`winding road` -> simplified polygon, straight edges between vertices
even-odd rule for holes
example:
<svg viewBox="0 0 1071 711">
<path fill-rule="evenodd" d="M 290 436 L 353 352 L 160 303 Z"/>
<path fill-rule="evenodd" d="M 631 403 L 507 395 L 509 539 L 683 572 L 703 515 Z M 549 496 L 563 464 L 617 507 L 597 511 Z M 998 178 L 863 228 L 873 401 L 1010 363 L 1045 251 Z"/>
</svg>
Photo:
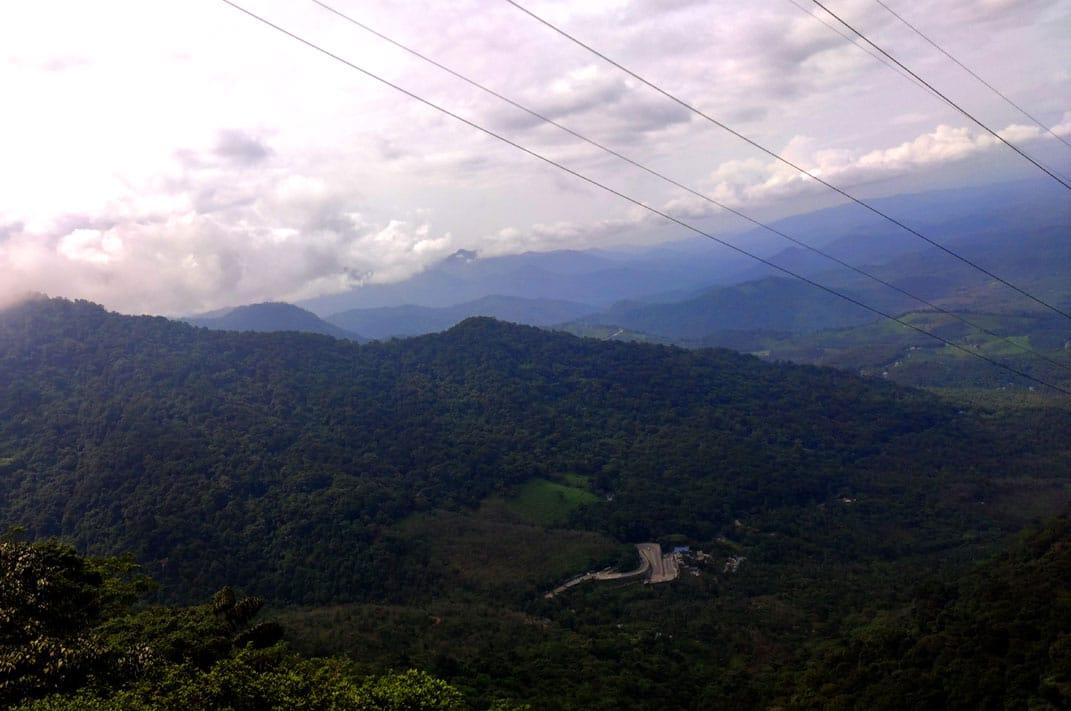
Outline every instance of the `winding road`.
<svg viewBox="0 0 1071 711">
<path fill-rule="evenodd" d="M 663 554 L 659 543 L 642 543 L 635 546 L 642 560 L 639 567 L 633 570 L 624 572 L 614 572 L 609 569 L 585 573 L 569 580 L 560 586 L 545 594 L 545 598 L 551 598 L 579 584 L 590 581 L 605 581 L 643 579 L 645 584 L 654 584 L 672 581 L 679 576 L 679 564 L 674 554 Z"/>
</svg>

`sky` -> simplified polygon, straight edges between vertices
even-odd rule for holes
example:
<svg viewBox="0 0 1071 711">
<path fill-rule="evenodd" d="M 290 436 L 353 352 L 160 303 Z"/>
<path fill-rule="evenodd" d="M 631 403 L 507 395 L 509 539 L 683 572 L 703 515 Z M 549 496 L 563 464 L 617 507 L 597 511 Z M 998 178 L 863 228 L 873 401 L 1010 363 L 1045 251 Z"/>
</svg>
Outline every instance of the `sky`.
<svg viewBox="0 0 1071 711">
<path fill-rule="evenodd" d="M 685 237 L 684 231 L 394 91 L 215 0 L 37 0 L 0 6 L 0 298 L 28 291 L 92 300 L 122 312 L 179 315 L 270 299 L 292 301 L 341 292 L 361 283 L 401 281 L 462 248 L 488 255 L 648 244 Z M 1036 176 L 1035 169 L 947 105 L 812 17 L 822 12 L 807 0 L 591 0 L 568 2 L 529 0 L 526 6 L 693 105 L 833 183 L 866 197 Z M 719 201 L 766 220 L 838 203 L 826 190 L 671 102 L 500 0 L 325 0 L 333 7 L 480 82 Z M 506 137 L 697 226 L 730 234 L 746 227 L 698 198 L 666 185 L 398 50 L 307 0 L 236 0 L 241 5 L 337 54 Z M 1062 136 L 1071 137 L 1071 0 L 887 0 L 888 4 Z M 825 4 L 1007 138 L 1052 167 L 1071 173 L 1071 151 L 949 62 L 872 0 L 830 0 Z"/>
</svg>

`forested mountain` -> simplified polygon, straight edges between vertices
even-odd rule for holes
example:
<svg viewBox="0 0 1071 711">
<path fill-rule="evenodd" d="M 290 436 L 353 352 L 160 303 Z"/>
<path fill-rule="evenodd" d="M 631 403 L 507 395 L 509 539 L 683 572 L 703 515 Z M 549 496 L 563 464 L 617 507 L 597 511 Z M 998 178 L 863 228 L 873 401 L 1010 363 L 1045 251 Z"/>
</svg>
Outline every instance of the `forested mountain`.
<svg viewBox="0 0 1071 711">
<path fill-rule="evenodd" d="M 724 347 L 754 353 L 770 360 L 835 366 L 909 385 L 976 390 L 989 393 L 1031 387 L 1050 392 L 904 325 L 899 325 L 807 285 L 781 277 L 769 277 L 730 286 L 718 286 L 690 297 L 653 303 L 623 302 L 562 327 L 579 335 L 673 343 L 687 347 Z M 778 255 L 774 261 L 813 275 L 814 279 L 964 348 L 1058 386 L 1071 387 L 1071 333 L 1065 319 L 934 248 L 903 254 L 866 268 L 873 275 L 985 329 L 981 331 L 952 316 L 845 269 L 835 270 L 801 249 Z M 1071 207 L 1031 214 L 1020 209 L 992 215 L 992 223 L 960 217 L 951 221 L 960 230 L 950 244 L 976 263 L 992 268 L 1062 309 L 1071 309 Z M 833 244 L 829 251 L 849 248 Z"/>
<path fill-rule="evenodd" d="M 684 344 L 701 343 L 729 344 L 742 331 L 806 334 L 829 328 L 843 328 L 879 320 L 879 316 L 804 283 L 765 268 L 753 270 L 753 274 L 776 273 L 770 276 L 728 286 L 715 286 L 687 298 L 656 303 L 622 302 L 596 314 L 578 320 L 578 325 L 617 326 Z M 1071 305 L 1071 248 L 1067 239 L 1071 226 L 1071 214 L 1056 213 L 1044 224 L 1007 229 L 973 223 L 950 242 L 968 258 L 1001 271 L 1013 283 L 1028 283 L 1034 292 L 1057 304 Z M 848 262 L 903 290 L 950 310 L 1003 314 L 1036 310 L 1038 306 L 936 248 L 927 248 L 870 263 L 848 258 Z M 816 281 L 891 314 L 929 308 L 923 303 L 796 247 L 772 258 L 775 263 L 811 275 Z"/>
<path fill-rule="evenodd" d="M 713 288 L 685 301 L 662 303 L 622 302 L 605 311 L 580 319 L 579 325 L 616 326 L 674 340 L 686 341 L 699 339 L 719 331 L 736 330 L 750 330 L 807 333 L 826 328 L 864 323 L 879 318 L 869 311 L 797 280 L 773 277 L 739 285 Z"/>
<path fill-rule="evenodd" d="M 549 299 L 526 299 L 503 296 L 489 296 L 474 301 L 452 306 L 433 308 L 412 305 L 371 309 L 354 309 L 330 316 L 328 321 L 342 328 L 360 333 L 368 338 L 379 339 L 427 334 L 445 330 L 470 317 L 481 316 L 491 317 L 508 322 L 534 326 L 551 326 L 574 320 L 596 311 L 594 307 L 573 302 Z"/>
<path fill-rule="evenodd" d="M 674 533 L 710 538 L 744 512 L 823 500 L 842 490 L 927 470 L 938 454 L 985 469 L 1015 434 L 995 432 L 929 398 L 829 370 L 771 366 L 727 352 L 690 352 L 655 346 L 592 342 L 477 318 L 438 336 L 364 347 L 311 335 L 208 332 L 160 319 L 116 316 L 87 303 L 33 301 L 4 313 L 0 335 L 4 397 L 0 436 L 5 486 L 2 502 L 5 517 L 39 535 L 66 535 L 96 551 L 130 551 L 156 565 L 172 594 L 206 594 L 238 574 L 253 593 L 292 600 L 354 599 L 385 582 L 374 574 L 378 556 L 392 555 L 383 528 L 416 510 L 472 504 L 533 477 L 568 471 L 594 476 L 596 488 L 616 495 L 587 514 L 604 530 L 627 540 Z M 913 456 L 900 462 L 908 442 Z"/>
<path fill-rule="evenodd" d="M 1033 390 L 1049 396 L 1056 392 L 952 348 L 921 333 L 888 321 L 879 321 L 858 326 L 803 334 L 751 331 L 719 332 L 695 342 L 695 346 L 716 346 L 757 353 L 769 360 L 827 365 L 890 379 L 902 384 L 946 389 L 967 389 L 991 393 Z M 1059 316 L 1036 312 L 1000 314 L 968 311 L 960 313 L 965 319 L 1005 338 L 987 335 L 946 314 L 920 311 L 902 314 L 902 320 L 954 342 L 972 351 L 1057 386 L 1071 389 L 1071 333 L 1066 320 Z M 1042 357 L 1020 348 L 1016 344 L 1027 346 Z"/>
<path fill-rule="evenodd" d="M 419 667 L 445 679 L 480 705 L 500 696 L 532 701 L 537 708 L 644 708 L 650 695 L 672 695 L 681 708 L 742 707 L 777 696 L 772 668 L 797 668 L 809 638 L 837 636 L 855 617 L 904 603 L 905 582 L 921 580 L 938 568 L 954 575 L 1036 517 L 1057 512 L 1071 497 L 1067 409 L 1021 409 L 1008 416 L 950 405 L 931 395 L 829 369 L 768 363 L 733 352 L 596 341 L 478 318 L 436 335 L 364 345 L 312 334 L 218 332 L 158 318 L 119 316 L 85 302 L 39 299 L 0 313 L 0 518 L 36 537 L 59 535 L 96 554 L 131 553 L 160 584 L 158 599 L 196 603 L 228 583 L 287 607 L 279 612 L 299 649 L 315 654 L 350 654 L 364 670 Z M 542 593 L 578 571 L 628 562 L 626 544 L 652 540 L 706 550 L 712 557 L 706 567 L 668 586 L 594 587 L 546 601 Z"/>
<path fill-rule="evenodd" d="M 313 313 L 287 303 L 272 302 L 242 306 L 226 310 L 221 313 L 187 318 L 188 323 L 213 330 L 267 332 L 288 331 L 319 334 L 351 340 L 359 340 L 359 336 L 353 332 L 321 319 Z"/>
</svg>

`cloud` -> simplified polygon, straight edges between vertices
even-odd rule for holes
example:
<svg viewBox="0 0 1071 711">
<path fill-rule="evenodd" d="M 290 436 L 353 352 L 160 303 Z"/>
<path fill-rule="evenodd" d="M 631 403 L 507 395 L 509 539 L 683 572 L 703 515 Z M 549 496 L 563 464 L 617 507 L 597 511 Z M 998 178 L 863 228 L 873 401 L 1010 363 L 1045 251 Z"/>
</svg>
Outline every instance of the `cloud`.
<svg viewBox="0 0 1071 711">
<path fill-rule="evenodd" d="M 608 237 L 626 234 L 646 225 L 660 225 L 660 218 L 646 210 L 636 207 L 626 210 L 624 217 L 587 222 L 565 221 L 535 224 L 525 229 L 506 227 L 480 241 L 479 251 L 482 256 L 495 256 L 531 251 L 544 251 L 558 249 L 582 249 L 604 243 Z"/>
<path fill-rule="evenodd" d="M 891 147 L 866 151 L 815 149 L 813 141 L 796 136 L 781 153 L 814 176 L 840 187 L 848 188 L 862 184 L 918 172 L 933 166 L 959 162 L 993 149 L 1005 150 L 1003 145 L 988 133 L 963 127 L 954 127 L 942 124 L 930 131 Z M 711 196 L 734 207 L 749 204 L 767 204 L 773 201 L 826 190 L 818 182 L 779 162 L 749 159 L 723 163 L 708 178 L 706 189 Z M 1037 141 L 1050 142 L 1055 140 L 1035 126 L 1012 124 L 998 131 L 1003 138 L 1019 146 Z"/>
<path fill-rule="evenodd" d="M 1071 111 L 1064 113 L 1063 117 L 1060 123 L 1050 127 L 1053 132 L 1054 133 L 1059 136 L 1067 136 L 1071 135 Z"/>
<path fill-rule="evenodd" d="M 253 166 L 269 158 L 272 154 L 272 150 L 261 141 L 243 132 L 234 130 L 228 130 L 220 133 L 218 140 L 214 149 L 215 155 L 223 159 L 245 167 Z"/>
<path fill-rule="evenodd" d="M 115 261 L 122 256 L 123 242 L 115 232 L 111 231 L 107 232 L 91 229 L 77 229 L 62 237 L 58 242 L 57 252 L 60 256 L 74 262 L 85 262 L 98 265 L 106 265 Z"/>
<path fill-rule="evenodd" d="M 10 236 L 20 232 L 25 228 L 22 222 L 13 222 L 8 224 L 0 224 L 0 245 Z"/>
<path fill-rule="evenodd" d="M 12 224 L 0 246 L 0 272 L 6 276 L 4 295 L 20 293 L 30 286 L 50 294 L 93 299 L 126 311 L 186 314 L 224 305 L 280 298 L 294 300 L 343 290 L 364 282 L 403 279 L 457 249 L 448 233 L 434 234 L 427 223 L 393 220 L 378 222 L 363 217 L 360 202 L 320 178 L 299 175 L 279 177 L 258 186 L 251 197 L 206 207 L 200 195 L 186 196 L 185 209 L 132 221 L 117 217 L 95 216 L 89 219 L 72 214 L 56 221 L 51 232 L 34 232 Z"/>
<path fill-rule="evenodd" d="M 576 130 L 583 126 L 599 135 L 609 135 L 623 144 L 642 139 L 645 134 L 662 131 L 690 122 L 694 117 L 689 111 L 645 90 L 618 73 L 588 65 L 550 81 L 549 91 L 537 93 L 532 91 L 509 97 L 540 114 Z M 492 121 L 496 127 L 513 131 L 544 129 L 544 121 L 534 116 L 503 104 L 492 110 Z"/>
<path fill-rule="evenodd" d="M 8 109 L 0 136 L 0 289 L 85 297 L 125 310 L 183 313 L 256 300 L 292 299 L 338 291 L 360 282 L 402 279 L 461 247 L 490 253 L 651 241 L 680 235 L 655 218 L 362 77 L 222 6 L 115 0 L 114 12 L 138 33 L 113 25 L 89 3 L 65 3 L 65 22 L 58 25 L 52 0 L 26 5 L 19 23 L 0 24 L 0 77 Z M 668 90 L 838 183 L 850 185 L 909 175 L 925 190 L 927 169 L 992 151 L 991 139 L 949 124 L 946 108 L 789 3 L 742 3 L 725 0 L 532 0 L 535 9 Z M 601 142 L 733 205 L 764 205 L 817 192 L 818 186 L 766 158 L 503 3 L 370 0 L 364 3 L 340 1 L 340 6 L 366 23 Z M 411 90 L 600 181 L 692 220 L 707 220 L 715 211 L 339 21 L 299 2 L 258 0 L 258 9 L 272 20 Z M 941 12 L 913 18 L 997 85 L 1016 87 L 1015 99 L 1055 122 L 1071 84 L 1065 61 L 1071 40 L 1055 30 L 1069 18 L 1068 4 L 1054 0 L 947 0 Z M 835 6 L 941 85 L 959 87 L 964 77 L 870 0 L 843 0 Z M 1021 117 L 997 113 L 982 99 L 978 109 L 999 117 L 1009 140 L 1048 145 Z M 1071 135 L 1070 113 L 1053 130 Z"/>
</svg>

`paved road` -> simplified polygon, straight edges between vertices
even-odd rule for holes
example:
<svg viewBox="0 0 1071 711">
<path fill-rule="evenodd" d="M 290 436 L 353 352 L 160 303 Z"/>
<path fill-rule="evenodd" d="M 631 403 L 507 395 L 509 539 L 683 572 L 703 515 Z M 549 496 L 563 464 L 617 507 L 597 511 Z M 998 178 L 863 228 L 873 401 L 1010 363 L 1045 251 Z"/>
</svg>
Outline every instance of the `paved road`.
<svg viewBox="0 0 1071 711">
<path fill-rule="evenodd" d="M 672 581 L 679 576 L 679 567 L 676 557 L 672 554 L 663 554 L 659 543 L 640 543 L 636 547 L 641 559 L 640 566 L 632 571 L 618 572 L 607 570 L 586 573 L 571 579 L 544 596 L 550 599 L 574 586 L 589 581 L 605 581 L 635 579 L 643 579 L 645 583 L 655 584 Z"/>
<path fill-rule="evenodd" d="M 679 575 L 679 567 L 676 557 L 672 554 L 663 554 L 660 545 L 655 543 L 646 543 L 637 545 L 640 554 L 649 562 L 650 572 L 645 582 L 653 584 L 668 582 L 676 579 Z"/>
<path fill-rule="evenodd" d="M 659 548 L 658 544 L 645 543 L 636 545 L 641 557 L 641 562 L 639 567 L 631 571 L 623 572 L 610 572 L 606 571 L 593 574 L 593 579 L 600 580 L 616 580 L 643 577 L 647 577 L 652 566 L 652 559 L 647 552 L 647 547 L 653 546 Z"/>
</svg>

